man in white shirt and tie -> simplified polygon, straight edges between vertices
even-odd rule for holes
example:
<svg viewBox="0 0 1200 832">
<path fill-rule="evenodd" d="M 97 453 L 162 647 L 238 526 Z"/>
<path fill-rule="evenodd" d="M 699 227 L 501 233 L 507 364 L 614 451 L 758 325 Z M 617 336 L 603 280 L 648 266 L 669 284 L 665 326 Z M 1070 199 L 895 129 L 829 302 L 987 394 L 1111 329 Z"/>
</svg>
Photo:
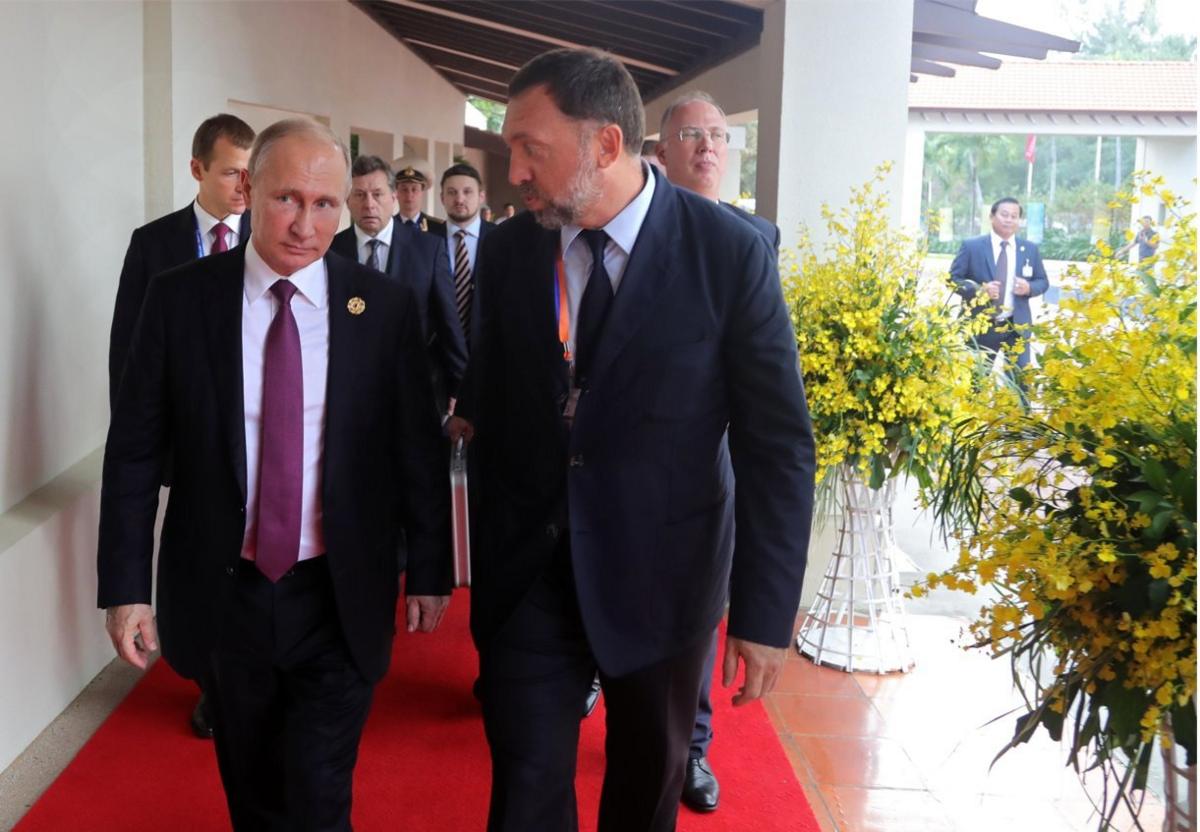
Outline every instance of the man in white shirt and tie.
<svg viewBox="0 0 1200 832">
<path fill-rule="evenodd" d="M 973 345 L 983 352 L 985 359 L 994 360 L 996 355 L 1015 348 L 1020 338 L 1026 339 L 1016 359 L 1018 368 L 1024 368 L 1030 360 L 1029 327 L 1033 322 L 1029 299 L 1044 294 L 1050 285 L 1037 245 L 1017 236 L 1022 215 L 1021 205 L 1014 197 L 1003 197 L 991 206 L 991 233 L 965 240 L 950 267 L 950 276 L 959 295 L 973 303 L 974 314 L 989 315 L 991 322 L 988 331 L 973 337 Z M 986 304 L 978 303 L 974 299 L 982 291 L 991 302 Z"/>
<path fill-rule="evenodd" d="M 236 248 L 249 236 L 250 216 L 241 183 L 241 174 L 247 167 L 255 131 L 239 118 L 229 114 L 219 114 L 205 120 L 194 133 L 190 171 L 198 186 L 197 196 L 189 205 L 136 229 L 132 234 L 120 277 L 111 329 L 109 359 L 110 407 L 115 403 L 132 336 L 150 280 L 155 275 L 198 258 Z M 191 727 L 197 736 L 210 739 L 212 731 L 202 696 L 191 714 Z"/>
<path fill-rule="evenodd" d="M 351 188 L 347 203 L 353 225 L 334 237 L 330 251 L 369 267 L 410 288 L 416 297 L 420 321 L 428 348 L 436 403 L 440 414 L 447 414 L 465 370 L 467 351 L 456 306 L 448 259 L 440 239 L 403 224 L 393 214 L 396 201 L 396 180 L 388 164 L 379 156 L 361 155 L 353 163 Z"/>
<path fill-rule="evenodd" d="M 441 199 L 448 218 L 444 225 L 430 229 L 431 233 L 444 236 L 454 284 L 455 300 L 463 333 L 469 346 L 471 340 L 470 327 L 474 303 L 475 279 L 479 269 L 478 253 L 481 241 L 496 225 L 481 219 L 480 210 L 485 194 L 479 172 L 470 164 L 460 163 L 445 169 L 441 179 Z"/>
</svg>

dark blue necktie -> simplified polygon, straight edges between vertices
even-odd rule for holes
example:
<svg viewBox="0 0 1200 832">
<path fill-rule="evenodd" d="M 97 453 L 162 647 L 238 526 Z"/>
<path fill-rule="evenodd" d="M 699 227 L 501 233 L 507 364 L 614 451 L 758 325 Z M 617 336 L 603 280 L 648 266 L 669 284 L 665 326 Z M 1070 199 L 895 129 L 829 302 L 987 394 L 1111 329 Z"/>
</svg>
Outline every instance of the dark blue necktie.
<svg viewBox="0 0 1200 832">
<path fill-rule="evenodd" d="M 576 387 L 585 387 L 601 331 L 613 297 L 612 285 L 604 263 L 604 253 L 609 237 L 602 229 L 583 230 L 580 235 L 588 243 L 593 259 L 592 267 L 581 302 L 577 320 L 575 378 Z"/>
</svg>

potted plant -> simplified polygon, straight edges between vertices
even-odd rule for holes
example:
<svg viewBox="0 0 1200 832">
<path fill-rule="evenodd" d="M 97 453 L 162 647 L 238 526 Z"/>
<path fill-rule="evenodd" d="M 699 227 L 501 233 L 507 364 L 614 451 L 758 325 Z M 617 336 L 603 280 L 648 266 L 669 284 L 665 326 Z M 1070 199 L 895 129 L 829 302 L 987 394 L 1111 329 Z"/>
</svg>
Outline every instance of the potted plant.
<svg viewBox="0 0 1200 832">
<path fill-rule="evenodd" d="M 1040 728 L 1069 744 L 1070 763 L 1077 771 L 1102 770 L 1106 796 L 1099 805 L 1101 830 L 1123 804 L 1136 816 L 1139 804 L 1131 796 L 1145 788 L 1154 747 L 1184 747 L 1194 795 L 1196 732 L 1196 243 L 1193 214 L 1158 182 L 1143 179 L 1138 187 L 1148 196 L 1157 190 L 1167 210 L 1163 244 L 1153 260 L 1133 265 L 1116 258 L 1105 244 L 1074 277 L 1078 290 L 1062 301 L 1058 316 L 1035 326 L 1037 341 L 1046 347 L 1038 369 L 1026 374 L 1027 406 L 1004 388 L 976 398 L 977 411 L 954 426 L 931 497 L 944 531 L 961 541 L 957 565 L 912 590 L 916 594 L 937 585 L 970 591 L 986 586 L 992 590 L 974 629 L 979 645 L 1011 660 L 1027 706 L 1002 754 L 1028 740 Z"/>
</svg>

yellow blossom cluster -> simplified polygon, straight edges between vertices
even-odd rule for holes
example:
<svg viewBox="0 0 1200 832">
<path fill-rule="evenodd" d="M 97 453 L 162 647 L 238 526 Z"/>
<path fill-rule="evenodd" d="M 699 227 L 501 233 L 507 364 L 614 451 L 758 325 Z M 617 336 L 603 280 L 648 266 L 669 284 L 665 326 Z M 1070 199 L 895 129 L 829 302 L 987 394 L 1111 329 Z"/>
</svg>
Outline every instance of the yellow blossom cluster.
<svg viewBox="0 0 1200 832">
<path fill-rule="evenodd" d="M 1047 654 L 1056 663 L 1051 674 L 1034 675 L 1029 713 L 1020 719 L 1011 747 L 1027 739 L 1040 724 L 1056 737 L 1067 735 L 1074 765 L 1114 765 L 1118 749 L 1132 767 L 1131 789 L 1142 788 L 1153 743 L 1181 742 L 1194 760 L 1196 669 L 1196 244 L 1194 217 L 1179 200 L 1146 177 L 1139 187 L 1162 198 L 1168 214 L 1158 255 L 1137 265 L 1122 262 L 1104 248 L 1071 277 L 1075 289 L 1054 318 L 1035 327 L 1034 340 L 1046 346 L 1038 368 L 1026 374 L 1027 402 L 982 391 L 948 443 L 933 503 L 946 528 L 958 532 L 962 556 L 947 573 L 930 575 L 914 594 L 939 586 L 972 591 L 986 584 L 990 599 L 974 629 L 980 643 L 1026 668 Z"/>
<path fill-rule="evenodd" d="M 820 248 L 803 232 L 796 255 L 783 258 L 784 288 L 796 331 L 807 396 L 817 438 L 818 482 L 843 462 L 858 468 L 875 488 L 889 476 L 907 472 L 927 486 L 949 426 L 963 415 L 962 405 L 970 398 L 973 359 L 965 347 L 973 321 L 959 315 L 945 277 L 922 278 L 923 249 L 916 240 L 889 228 L 886 196 L 878 189 L 891 166 L 883 165 L 865 186 L 853 190 L 849 205 L 836 212 L 825 206 L 826 242 Z"/>
</svg>

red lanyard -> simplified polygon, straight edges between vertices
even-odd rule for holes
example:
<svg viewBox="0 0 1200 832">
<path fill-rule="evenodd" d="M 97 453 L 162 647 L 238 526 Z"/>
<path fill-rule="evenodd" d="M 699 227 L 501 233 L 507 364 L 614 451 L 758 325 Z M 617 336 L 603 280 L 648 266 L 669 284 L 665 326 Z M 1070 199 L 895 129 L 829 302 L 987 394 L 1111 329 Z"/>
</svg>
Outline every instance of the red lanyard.
<svg viewBox="0 0 1200 832">
<path fill-rule="evenodd" d="M 560 249 L 556 262 L 556 285 L 555 304 L 558 326 L 558 337 L 562 345 L 564 360 L 569 362 L 574 359 L 569 347 L 570 335 L 570 316 L 567 288 L 566 275 L 563 257 Z"/>
</svg>

